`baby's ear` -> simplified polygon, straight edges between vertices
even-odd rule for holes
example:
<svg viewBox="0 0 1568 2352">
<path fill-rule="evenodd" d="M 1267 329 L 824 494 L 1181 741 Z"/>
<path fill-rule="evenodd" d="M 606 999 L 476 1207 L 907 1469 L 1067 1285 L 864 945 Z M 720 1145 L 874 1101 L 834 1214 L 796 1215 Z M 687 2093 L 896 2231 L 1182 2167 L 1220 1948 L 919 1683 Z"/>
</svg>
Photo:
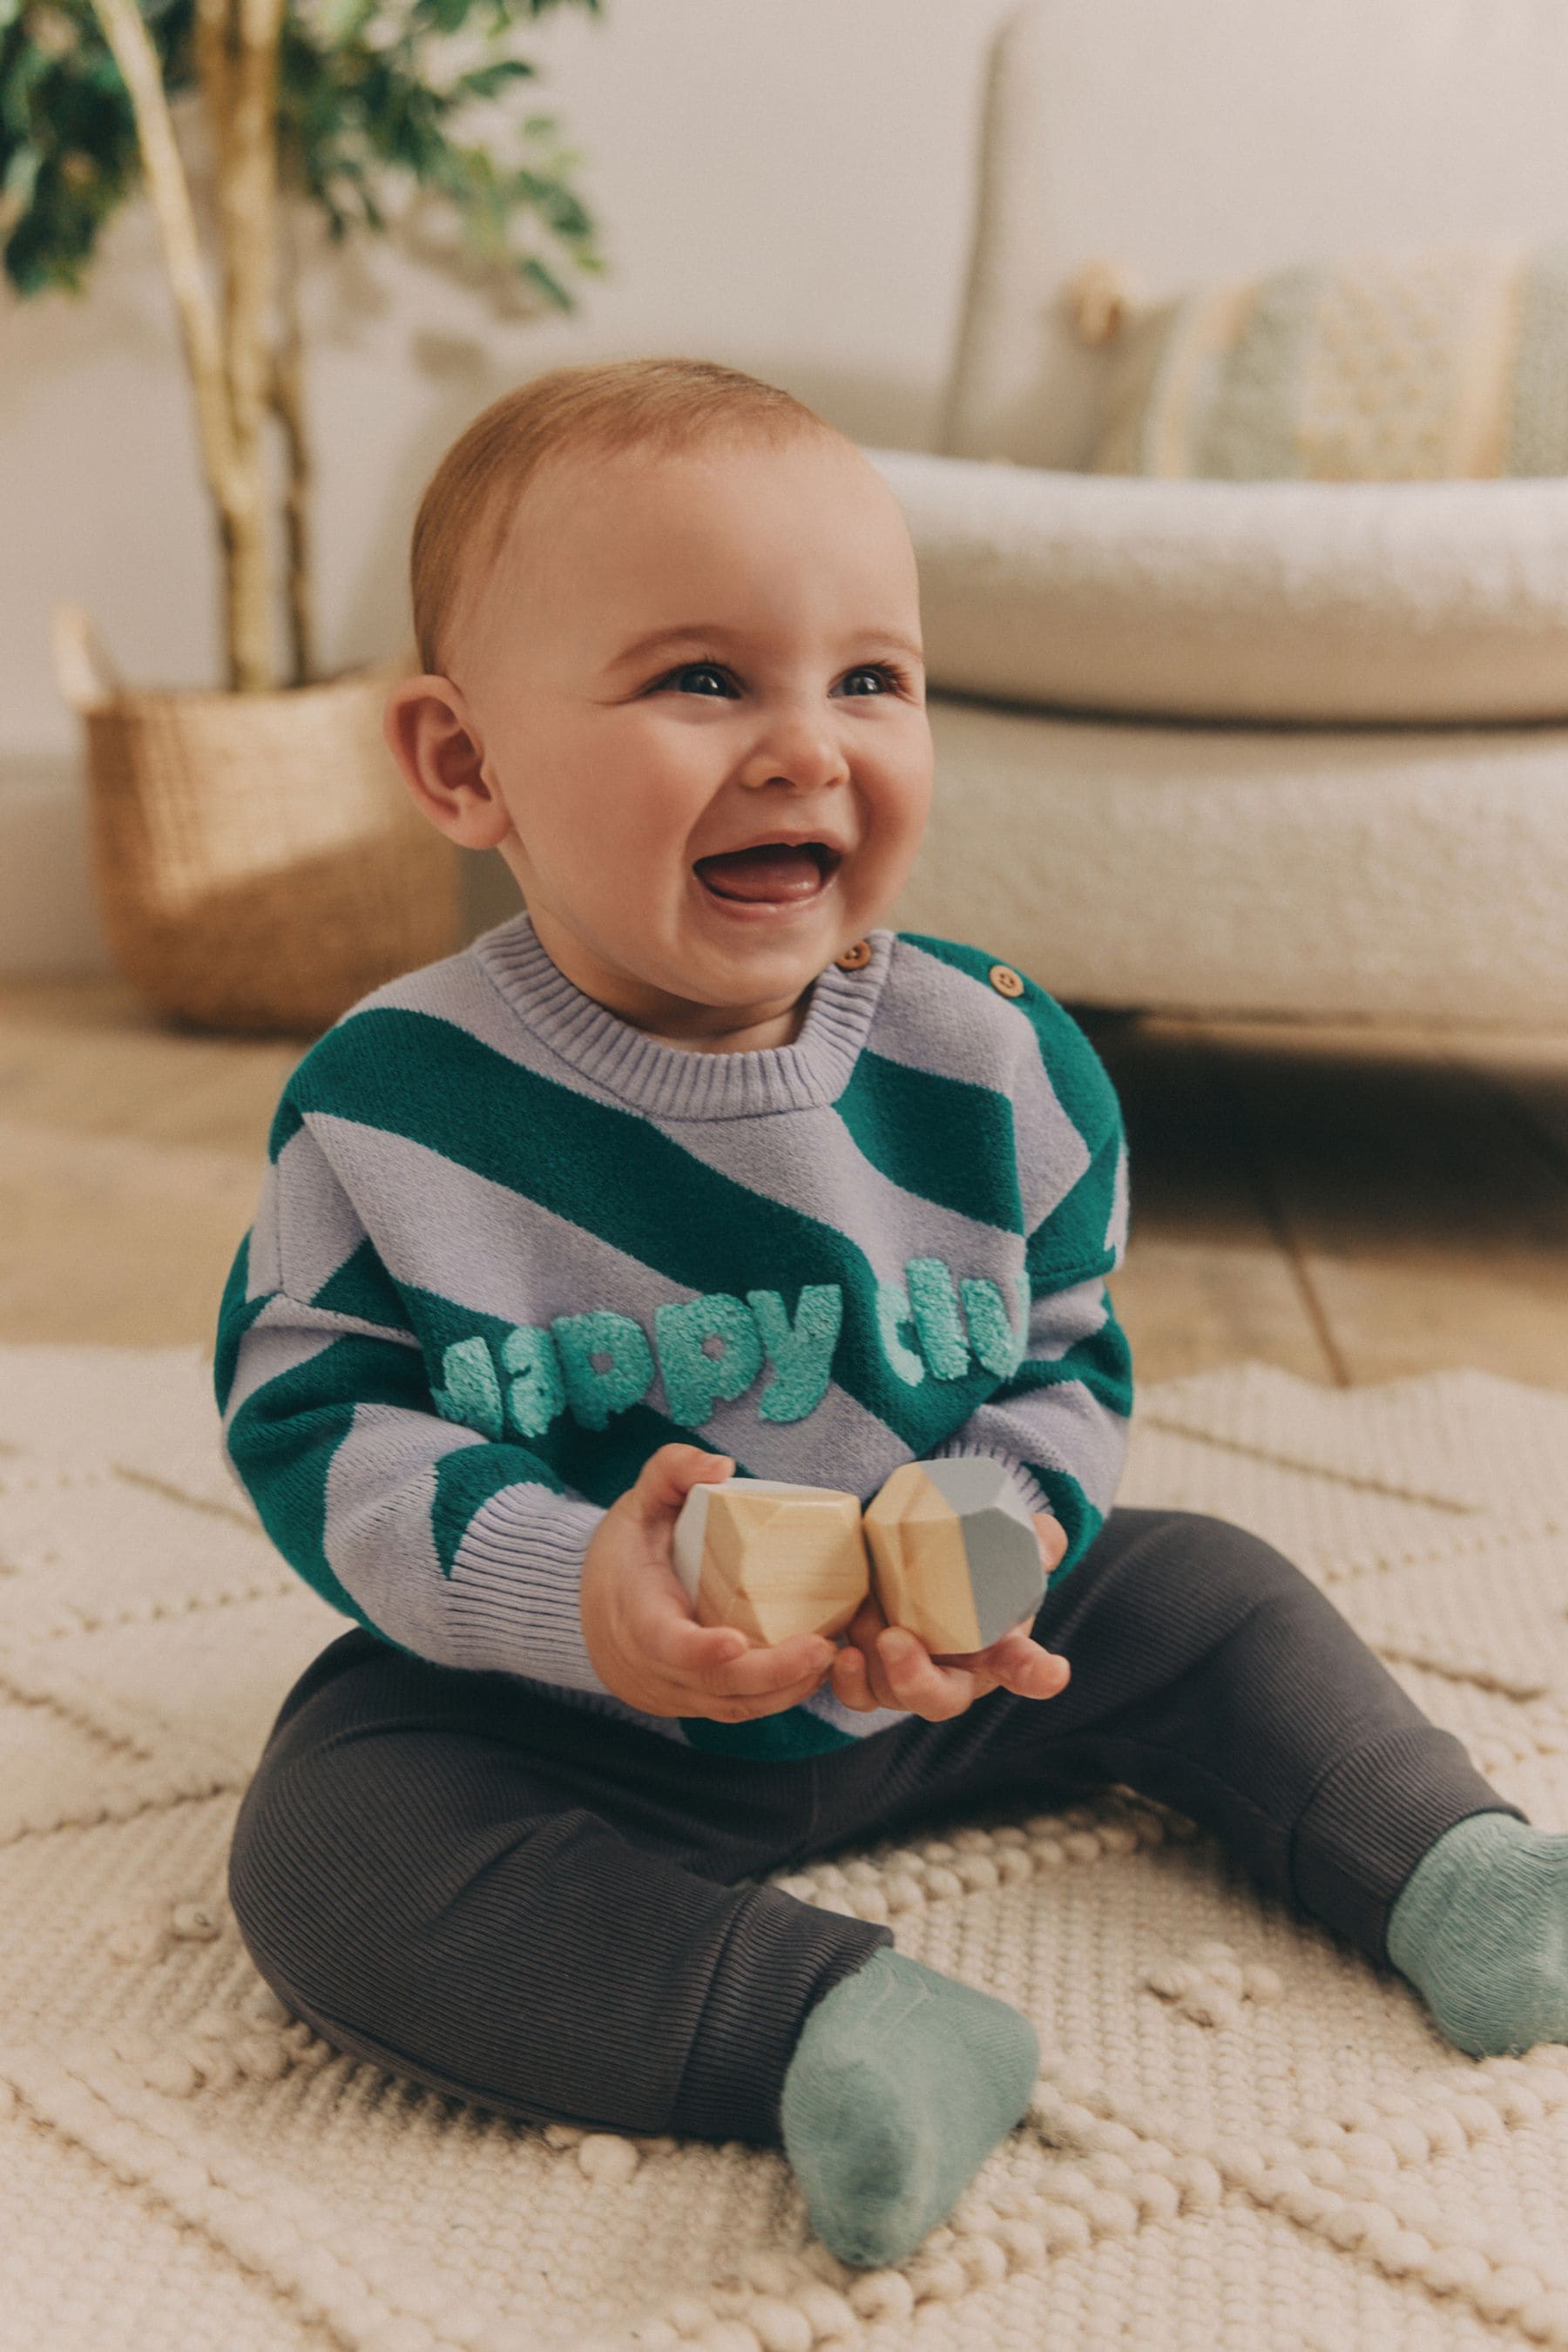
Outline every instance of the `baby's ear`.
<svg viewBox="0 0 1568 2352">
<path fill-rule="evenodd" d="M 510 828 L 510 813 L 483 776 L 483 750 L 459 688 L 441 674 L 425 673 L 400 680 L 389 694 L 384 710 L 384 736 L 410 792 L 424 814 L 462 846 L 478 849 L 493 847 Z"/>
</svg>

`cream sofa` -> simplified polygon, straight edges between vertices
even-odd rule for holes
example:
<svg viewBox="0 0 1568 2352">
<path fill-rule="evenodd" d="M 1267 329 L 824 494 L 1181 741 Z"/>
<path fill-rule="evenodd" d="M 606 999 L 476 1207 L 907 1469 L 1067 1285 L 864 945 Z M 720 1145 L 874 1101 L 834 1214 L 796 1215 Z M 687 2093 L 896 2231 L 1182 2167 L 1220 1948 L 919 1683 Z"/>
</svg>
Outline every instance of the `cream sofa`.
<svg viewBox="0 0 1568 2352">
<path fill-rule="evenodd" d="M 1061 293 L 1085 263 L 1106 257 L 1134 271 L 1152 297 L 1302 259 L 1489 238 L 1568 238 L 1568 0 L 1033 0 L 1005 21 L 991 57 L 970 278 L 938 451 L 868 450 L 902 501 L 919 553 L 939 793 L 919 865 L 891 919 L 900 927 L 977 939 L 1079 1003 L 1223 1013 L 1568 1024 L 1568 482 L 1345 484 L 1152 481 L 1086 474 L 1103 358 L 1073 334 Z"/>
</svg>

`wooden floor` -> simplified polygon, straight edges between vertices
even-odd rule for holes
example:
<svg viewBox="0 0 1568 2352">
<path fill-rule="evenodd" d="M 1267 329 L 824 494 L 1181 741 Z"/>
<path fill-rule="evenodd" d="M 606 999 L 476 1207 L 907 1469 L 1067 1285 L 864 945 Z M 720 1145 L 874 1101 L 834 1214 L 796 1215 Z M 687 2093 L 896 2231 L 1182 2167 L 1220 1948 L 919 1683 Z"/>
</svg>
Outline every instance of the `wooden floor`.
<svg viewBox="0 0 1568 2352">
<path fill-rule="evenodd" d="M 1126 1266 L 1114 1286 L 1142 1381 L 1252 1357 L 1335 1385 L 1364 1384 L 1463 1364 L 1568 1391 L 1568 1038 L 1100 1017 L 1086 1020 L 1121 1093 L 1133 1148 L 1133 1234 Z M 210 1344 L 220 1287 L 255 1205 L 271 1111 L 304 1041 L 240 1041 L 179 1032 L 147 1012 L 117 979 L 0 982 L 0 1340 Z"/>
</svg>

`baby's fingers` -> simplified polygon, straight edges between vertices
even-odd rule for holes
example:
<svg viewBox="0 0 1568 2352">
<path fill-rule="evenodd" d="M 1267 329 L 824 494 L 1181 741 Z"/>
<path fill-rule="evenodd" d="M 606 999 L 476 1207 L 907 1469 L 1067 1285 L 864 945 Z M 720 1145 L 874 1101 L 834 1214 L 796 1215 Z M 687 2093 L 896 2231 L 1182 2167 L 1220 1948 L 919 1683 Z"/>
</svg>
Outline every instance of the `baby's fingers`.
<svg viewBox="0 0 1568 2352">
<path fill-rule="evenodd" d="M 1042 1564 L 1048 1576 L 1065 1557 L 1068 1545 L 1067 1531 L 1052 1515 L 1044 1512 L 1032 1515 L 1042 1549 Z"/>
<path fill-rule="evenodd" d="M 818 1679 L 828 1671 L 836 1654 L 835 1645 L 824 1636 L 803 1634 L 773 1645 L 756 1644 L 731 1661 L 721 1664 L 719 1671 L 709 1675 L 708 1688 L 717 1696 L 741 1697 L 762 1696 L 786 1689 L 805 1680 Z"/>
<path fill-rule="evenodd" d="M 1068 1661 L 1019 1633 L 1003 1637 L 985 1655 L 985 1662 L 998 1684 L 1016 1695 L 1039 1698 L 1054 1697 L 1071 1679 Z"/>
<path fill-rule="evenodd" d="M 855 1643 L 849 1643 L 837 1652 L 832 1672 L 831 1685 L 834 1695 L 845 1705 L 858 1711 L 871 1711 L 880 1707 L 892 1707 L 899 1704 L 886 1685 L 879 1666 L 873 1673 L 873 1661 Z"/>
<path fill-rule="evenodd" d="M 918 1713 L 928 1720 L 944 1720 L 963 1711 L 976 1696 L 994 1686 L 994 1679 L 983 1670 L 937 1665 L 922 1642 L 905 1629 L 894 1628 L 882 1633 L 877 1643 L 877 1657 L 892 1696 L 892 1704 Z"/>
<path fill-rule="evenodd" d="M 652 1664 L 710 1696 L 754 1697 L 771 1696 L 826 1672 L 835 1656 L 834 1645 L 824 1637 L 805 1633 L 773 1646 L 752 1641 L 736 1628 L 703 1627 L 691 1616 L 686 1596 L 678 1584 L 665 1605 L 651 1606 L 637 1629 L 644 1652 Z"/>
<path fill-rule="evenodd" d="M 711 1678 L 745 1656 L 751 1647 L 746 1636 L 733 1628 L 702 1626 L 693 1619 L 672 1611 L 644 1621 L 638 1644 L 649 1664 L 671 1675 L 706 1686 Z"/>
</svg>

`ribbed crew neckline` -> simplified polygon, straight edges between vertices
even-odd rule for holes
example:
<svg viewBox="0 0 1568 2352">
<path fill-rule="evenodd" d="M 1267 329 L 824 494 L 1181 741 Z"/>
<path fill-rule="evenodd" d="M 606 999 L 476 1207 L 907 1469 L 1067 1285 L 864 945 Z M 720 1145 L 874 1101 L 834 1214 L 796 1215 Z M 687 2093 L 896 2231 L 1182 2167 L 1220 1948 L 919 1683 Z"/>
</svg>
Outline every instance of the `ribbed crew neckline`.
<svg viewBox="0 0 1568 2352">
<path fill-rule="evenodd" d="M 528 1028 L 574 1068 L 637 1109 L 667 1118 L 707 1119 L 752 1116 L 830 1104 L 844 1089 L 869 1031 L 890 963 L 894 932 L 885 928 L 866 933 L 872 959 L 858 971 L 830 963 L 813 983 L 801 1030 L 793 1044 L 730 1053 L 690 1050 L 652 1037 L 583 992 L 551 958 L 525 909 L 475 939 L 468 949 Z"/>
</svg>

